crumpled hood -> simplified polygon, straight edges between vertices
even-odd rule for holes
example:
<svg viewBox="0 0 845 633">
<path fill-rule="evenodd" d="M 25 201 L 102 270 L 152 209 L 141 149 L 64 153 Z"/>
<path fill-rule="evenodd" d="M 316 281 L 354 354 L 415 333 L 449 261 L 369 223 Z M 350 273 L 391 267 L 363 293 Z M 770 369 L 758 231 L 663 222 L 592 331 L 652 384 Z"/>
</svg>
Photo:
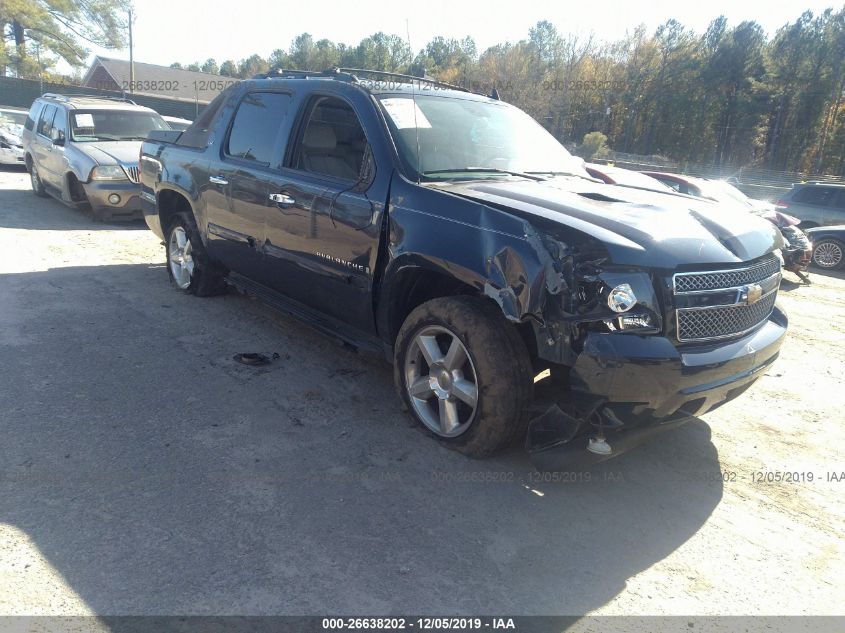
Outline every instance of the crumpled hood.
<svg viewBox="0 0 845 633">
<path fill-rule="evenodd" d="M 4 127 L 0 128 L 0 136 L 2 136 L 10 143 L 18 145 L 22 144 L 21 138 L 23 131 L 23 126 L 18 124 L 12 124 Z"/>
<path fill-rule="evenodd" d="M 22 140 L 19 135 L 16 135 L 7 129 L 0 129 L 0 139 L 9 144 L 17 146 L 22 146 Z"/>
<path fill-rule="evenodd" d="M 142 141 L 99 141 L 97 142 L 86 142 L 76 143 L 75 146 L 78 150 L 87 155 L 100 165 L 129 164 L 136 164 L 138 161 Z"/>
<path fill-rule="evenodd" d="M 671 269 L 683 264 L 743 262 L 757 258 L 782 246 L 780 234 L 772 224 L 748 212 L 682 197 L 571 178 L 557 178 L 541 182 L 492 180 L 456 183 L 437 183 L 435 188 L 501 208 L 527 219 L 542 218 L 589 235 L 604 244 L 613 263 Z"/>
</svg>

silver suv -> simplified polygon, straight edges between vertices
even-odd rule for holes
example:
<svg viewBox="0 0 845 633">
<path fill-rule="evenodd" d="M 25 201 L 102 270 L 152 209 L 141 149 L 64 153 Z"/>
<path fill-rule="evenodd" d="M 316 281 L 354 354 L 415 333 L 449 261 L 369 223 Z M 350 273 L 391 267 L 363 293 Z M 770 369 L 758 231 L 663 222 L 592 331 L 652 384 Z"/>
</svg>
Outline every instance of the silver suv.
<svg viewBox="0 0 845 633">
<path fill-rule="evenodd" d="M 33 192 L 40 197 L 51 195 L 74 207 L 90 208 L 95 219 L 104 220 L 142 218 L 138 179 L 138 159 L 141 143 L 151 130 L 168 130 L 168 125 L 156 111 L 123 99 L 76 95 L 60 95 L 48 93 L 35 100 L 29 112 L 23 131 L 24 161 L 31 178 Z"/>
<path fill-rule="evenodd" d="M 806 229 L 818 226 L 840 225 L 845 224 L 845 184 L 837 184 L 812 181 L 812 182 L 793 184 L 793 187 L 776 202 L 777 209 L 800 219 L 802 228 Z"/>
</svg>

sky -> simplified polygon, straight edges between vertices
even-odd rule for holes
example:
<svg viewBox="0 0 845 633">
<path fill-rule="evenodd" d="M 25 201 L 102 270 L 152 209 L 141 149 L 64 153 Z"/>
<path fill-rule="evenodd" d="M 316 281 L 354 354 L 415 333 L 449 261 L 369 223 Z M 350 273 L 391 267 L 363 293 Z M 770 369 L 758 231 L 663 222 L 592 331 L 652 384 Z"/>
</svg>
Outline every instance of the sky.
<svg viewBox="0 0 845 633">
<path fill-rule="evenodd" d="M 303 32 L 310 32 L 315 40 L 324 38 L 353 45 L 368 35 L 381 31 L 406 37 L 406 20 L 412 48 L 416 52 L 436 35 L 452 38 L 473 37 L 480 52 L 497 43 L 514 42 L 527 37 L 529 28 L 541 20 L 551 21 L 561 33 L 593 34 L 597 39 L 606 41 L 620 38 L 643 22 L 650 32 L 667 19 L 673 18 L 700 33 L 704 31 L 711 20 L 723 14 L 733 26 L 744 20 L 756 20 L 770 34 L 808 9 L 816 13 L 830 6 L 839 7 L 833 0 L 760 0 L 654 1 L 582 0 L 578 2 L 547 0 L 475 1 L 438 0 L 414 1 L 359 0 L 339 2 L 316 1 L 291 3 L 248 0 L 135 0 L 134 48 L 136 61 L 166 65 L 176 61 L 186 64 L 214 57 L 219 63 L 227 59 L 239 60 L 256 53 L 266 57 L 276 48 L 287 49 L 295 36 Z M 92 54 L 128 59 L 128 51 L 92 49 Z"/>
</svg>

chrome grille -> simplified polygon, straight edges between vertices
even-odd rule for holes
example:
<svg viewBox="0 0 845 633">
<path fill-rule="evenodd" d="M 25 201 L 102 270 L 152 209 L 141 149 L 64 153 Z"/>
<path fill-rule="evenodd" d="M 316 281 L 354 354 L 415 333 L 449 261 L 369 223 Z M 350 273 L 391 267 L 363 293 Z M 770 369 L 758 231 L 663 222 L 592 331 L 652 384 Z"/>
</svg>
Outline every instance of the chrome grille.
<svg viewBox="0 0 845 633">
<path fill-rule="evenodd" d="M 742 334 L 752 329 L 768 317 L 772 311 L 775 303 L 777 292 L 773 291 L 755 303 L 750 305 L 739 304 L 728 306 L 717 306 L 711 307 L 682 309 L 678 310 L 678 338 L 682 341 L 696 341 L 723 338 Z"/>
<path fill-rule="evenodd" d="M 674 287 L 676 293 L 734 288 L 764 280 L 780 270 L 780 261 L 776 256 L 772 255 L 752 266 L 740 269 L 705 272 L 677 273 L 674 277 Z"/>
<path fill-rule="evenodd" d="M 742 268 L 722 270 L 677 273 L 673 278 L 677 339 L 681 342 L 704 341 L 743 335 L 752 330 L 766 320 L 773 311 L 780 280 L 780 260 L 773 254 Z"/>
<path fill-rule="evenodd" d="M 139 169 L 137 165 L 124 165 L 122 166 L 128 177 L 133 183 L 139 183 Z"/>
</svg>

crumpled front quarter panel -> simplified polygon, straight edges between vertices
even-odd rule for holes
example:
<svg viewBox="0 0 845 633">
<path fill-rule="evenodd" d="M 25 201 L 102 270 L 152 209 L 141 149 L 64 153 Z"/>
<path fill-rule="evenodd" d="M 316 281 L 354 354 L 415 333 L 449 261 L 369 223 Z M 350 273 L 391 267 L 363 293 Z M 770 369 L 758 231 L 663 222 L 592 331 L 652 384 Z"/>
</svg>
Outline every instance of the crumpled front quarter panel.
<svg viewBox="0 0 845 633">
<path fill-rule="evenodd" d="M 559 287 L 548 254 L 544 252 L 540 238 L 528 223 L 511 215 L 476 202 L 412 184 L 397 176 L 392 186 L 389 208 L 388 262 L 384 283 L 389 286 L 390 278 L 403 268 L 412 266 L 444 273 L 474 288 L 498 303 L 509 320 L 521 321 L 531 314 L 540 315 L 548 287 Z"/>
</svg>

